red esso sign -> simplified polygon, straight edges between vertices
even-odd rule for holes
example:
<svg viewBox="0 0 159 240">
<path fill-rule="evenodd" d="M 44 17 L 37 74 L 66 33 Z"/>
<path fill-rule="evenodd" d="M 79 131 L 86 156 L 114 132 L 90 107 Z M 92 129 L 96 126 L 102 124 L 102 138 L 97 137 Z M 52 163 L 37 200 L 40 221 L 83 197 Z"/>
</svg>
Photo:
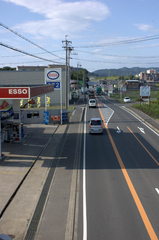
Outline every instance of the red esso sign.
<svg viewBox="0 0 159 240">
<path fill-rule="evenodd" d="M 58 76 L 58 74 L 56 73 L 51 73 L 51 72 L 48 74 L 49 78 L 57 78 Z"/>
<path fill-rule="evenodd" d="M 30 97 L 30 88 L 28 87 L 0 87 L 0 99 L 29 99 Z"/>
</svg>

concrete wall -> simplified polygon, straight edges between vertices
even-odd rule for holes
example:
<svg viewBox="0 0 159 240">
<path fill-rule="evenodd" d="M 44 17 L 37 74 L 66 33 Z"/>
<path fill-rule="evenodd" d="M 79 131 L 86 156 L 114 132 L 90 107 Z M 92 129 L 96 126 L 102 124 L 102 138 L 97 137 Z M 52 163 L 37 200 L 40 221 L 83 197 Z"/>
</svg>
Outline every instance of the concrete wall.
<svg viewBox="0 0 159 240">
<path fill-rule="evenodd" d="M 44 121 L 44 110 L 38 110 L 30 109 L 28 110 L 21 110 L 22 117 L 21 122 L 24 124 L 37 124 L 42 123 L 43 125 Z M 60 115 L 60 109 L 54 109 L 48 110 L 49 112 L 49 124 L 54 123 L 51 120 L 51 116 L 55 116 Z M 32 115 L 32 117 L 30 118 L 28 118 L 28 115 Z M 39 116 L 35 116 L 33 115 L 38 115 L 39 113 Z"/>
</svg>

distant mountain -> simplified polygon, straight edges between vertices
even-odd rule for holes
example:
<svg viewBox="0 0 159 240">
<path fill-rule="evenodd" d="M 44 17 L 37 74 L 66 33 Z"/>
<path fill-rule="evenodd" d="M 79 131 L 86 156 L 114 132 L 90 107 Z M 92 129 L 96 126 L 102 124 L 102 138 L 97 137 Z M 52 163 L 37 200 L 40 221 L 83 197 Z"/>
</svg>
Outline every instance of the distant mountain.
<svg viewBox="0 0 159 240">
<path fill-rule="evenodd" d="M 153 69 L 157 71 L 155 72 L 159 72 L 159 68 L 154 68 L 156 67 L 152 68 L 153 67 L 149 68 L 142 68 L 136 67 L 130 68 L 122 67 L 124 68 L 114 69 L 103 69 L 97 70 L 93 72 L 89 73 L 89 76 L 98 76 L 102 77 L 117 76 L 125 76 L 134 75 L 138 74 L 142 72 L 146 72 L 149 69 Z"/>
</svg>

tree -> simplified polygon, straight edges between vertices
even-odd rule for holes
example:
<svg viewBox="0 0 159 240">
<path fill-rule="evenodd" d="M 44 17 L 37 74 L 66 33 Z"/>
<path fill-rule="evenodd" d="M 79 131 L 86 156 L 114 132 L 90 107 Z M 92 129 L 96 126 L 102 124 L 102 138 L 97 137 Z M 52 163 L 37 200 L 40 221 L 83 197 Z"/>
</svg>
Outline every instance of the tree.
<svg viewBox="0 0 159 240">
<path fill-rule="evenodd" d="M 1 68 L 0 69 L 2 71 L 12 71 L 17 69 L 13 68 L 12 68 L 8 66 Z"/>
<path fill-rule="evenodd" d="M 130 80 L 133 80 L 134 79 L 134 75 L 130 74 Z"/>
</svg>

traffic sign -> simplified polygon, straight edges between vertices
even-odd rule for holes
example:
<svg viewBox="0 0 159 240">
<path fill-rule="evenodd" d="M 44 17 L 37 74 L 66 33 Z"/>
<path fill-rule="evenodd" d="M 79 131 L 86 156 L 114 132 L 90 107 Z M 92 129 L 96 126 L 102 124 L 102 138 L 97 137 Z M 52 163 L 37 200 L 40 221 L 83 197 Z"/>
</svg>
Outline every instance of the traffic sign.
<svg viewBox="0 0 159 240">
<path fill-rule="evenodd" d="M 140 89 L 140 96 L 150 96 L 150 86 L 141 86 Z"/>
</svg>

